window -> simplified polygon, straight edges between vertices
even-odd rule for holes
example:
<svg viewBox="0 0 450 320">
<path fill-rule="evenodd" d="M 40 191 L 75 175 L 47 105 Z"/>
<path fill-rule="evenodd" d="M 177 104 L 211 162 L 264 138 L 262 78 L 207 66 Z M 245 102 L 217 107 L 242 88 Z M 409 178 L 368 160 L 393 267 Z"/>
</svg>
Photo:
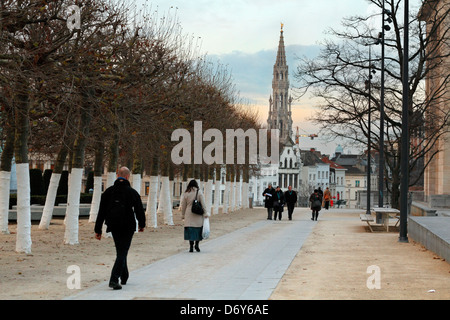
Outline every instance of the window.
<svg viewBox="0 0 450 320">
<path fill-rule="evenodd" d="M 361 181 L 357 180 L 355 182 L 355 187 L 360 187 L 360 182 Z"/>
</svg>

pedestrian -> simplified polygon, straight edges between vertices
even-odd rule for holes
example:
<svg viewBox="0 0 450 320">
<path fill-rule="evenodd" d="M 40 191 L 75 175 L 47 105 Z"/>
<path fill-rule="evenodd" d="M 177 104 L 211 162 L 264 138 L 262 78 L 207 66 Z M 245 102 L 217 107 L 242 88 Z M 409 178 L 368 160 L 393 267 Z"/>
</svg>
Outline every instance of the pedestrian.
<svg viewBox="0 0 450 320">
<path fill-rule="evenodd" d="M 285 202 L 284 194 L 280 188 L 281 187 L 277 186 L 274 197 L 273 205 L 274 215 L 274 220 L 276 220 L 278 215 L 280 221 L 282 218 L 282 214 Z"/>
<path fill-rule="evenodd" d="M 275 191 L 272 186 L 272 184 L 270 184 L 267 186 L 269 187 L 264 190 L 263 195 L 265 197 L 264 200 L 264 205 L 267 210 L 268 215 L 267 220 L 272 220 L 273 204 L 274 199 L 273 197 L 275 193 Z"/>
<path fill-rule="evenodd" d="M 288 216 L 289 220 L 292 220 L 292 216 L 294 209 L 295 206 L 297 202 L 297 194 L 296 192 L 292 190 L 292 186 L 290 184 L 288 187 L 288 192 L 287 190 L 284 194 L 285 202 L 287 206 L 288 210 Z"/>
<path fill-rule="evenodd" d="M 331 197 L 331 193 L 328 187 L 327 187 L 325 191 L 324 192 L 323 198 L 324 204 L 325 209 L 328 210 L 330 205 Z"/>
<path fill-rule="evenodd" d="M 318 189 L 318 193 L 323 199 L 323 192 L 321 188 L 322 187 L 318 187 L 317 191 Z"/>
<path fill-rule="evenodd" d="M 138 231 L 143 233 L 145 226 L 145 214 L 140 196 L 136 190 L 132 188 L 128 180 L 131 173 L 127 167 L 121 167 L 117 174 L 117 179 L 112 186 L 106 189 L 102 194 L 98 213 L 94 229 L 96 239 L 101 240 L 103 222 L 107 225 L 106 232 L 111 232 L 116 249 L 116 259 L 111 272 L 109 286 L 115 290 L 122 289 L 121 285 L 125 285 L 129 277 L 127 262 L 127 255 L 132 242 L 132 238 L 136 230 L 136 218 L 138 223 Z"/>
<path fill-rule="evenodd" d="M 315 189 L 313 195 L 312 193 L 309 200 L 311 204 L 312 216 L 311 220 L 315 220 L 317 221 L 318 216 L 321 209 L 322 203 L 322 198 L 317 189 Z"/>
<path fill-rule="evenodd" d="M 200 189 L 196 180 L 191 180 L 188 185 L 182 197 L 181 208 L 182 217 L 184 220 L 184 240 L 189 240 L 190 248 L 189 252 L 193 252 L 194 247 L 197 252 L 200 252 L 199 243 L 203 238 L 202 234 L 203 228 L 204 219 L 209 219 L 210 214 L 207 210 L 205 203 L 204 197 Z M 194 200 L 198 200 L 201 205 L 203 209 L 203 215 L 196 214 L 192 212 L 192 205 Z"/>
</svg>

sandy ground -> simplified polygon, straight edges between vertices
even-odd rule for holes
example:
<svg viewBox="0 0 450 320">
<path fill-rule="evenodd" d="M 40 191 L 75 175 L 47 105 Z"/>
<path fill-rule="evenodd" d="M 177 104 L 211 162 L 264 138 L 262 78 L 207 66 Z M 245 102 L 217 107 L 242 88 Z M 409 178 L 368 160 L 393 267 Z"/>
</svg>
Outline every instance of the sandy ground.
<svg viewBox="0 0 450 320">
<path fill-rule="evenodd" d="M 359 220 L 359 212 L 335 209 L 322 214 L 313 232 L 300 251 L 271 297 L 272 300 L 331 299 L 450 299 L 450 264 L 413 241 L 406 243 L 398 243 L 398 229 L 392 227 L 390 233 L 380 232 L 370 233 Z M 81 290 L 108 280 L 115 256 L 115 251 L 112 238 L 103 237 L 101 241 L 94 239 L 93 224 L 86 219 L 80 220 L 78 245 L 63 245 L 64 224 L 62 219 L 53 219 L 49 230 L 40 230 L 37 223 L 32 226 L 32 255 L 19 254 L 15 252 L 16 226 L 12 222 L 9 227 L 10 235 L 0 234 L 0 299 L 49 300 L 61 299 L 74 294 L 74 289 L 68 289 L 67 280 L 72 274 L 67 272 L 69 267 L 75 265 L 81 269 Z M 189 245 L 183 239 L 183 227 L 179 212 L 174 210 L 174 226 L 161 225 L 156 229 L 147 227 L 144 232 L 135 235 L 128 258 L 128 264 L 131 271 L 187 249 Z M 265 208 L 254 208 L 227 214 L 212 215 L 210 240 L 266 218 Z M 366 273 L 369 266 L 379 266 L 380 289 L 367 289 L 367 280 L 372 274 Z M 306 223 L 311 223 L 308 210 L 297 208 L 293 219 L 304 219 Z"/>
</svg>

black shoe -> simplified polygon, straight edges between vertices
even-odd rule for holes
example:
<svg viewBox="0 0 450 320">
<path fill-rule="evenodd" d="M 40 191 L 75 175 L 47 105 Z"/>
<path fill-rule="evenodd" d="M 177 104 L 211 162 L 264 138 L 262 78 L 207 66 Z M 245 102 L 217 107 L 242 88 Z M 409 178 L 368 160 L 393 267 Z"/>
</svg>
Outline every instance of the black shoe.
<svg viewBox="0 0 450 320">
<path fill-rule="evenodd" d="M 117 282 L 111 282 L 108 284 L 110 285 L 108 286 L 114 290 L 118 290 L 122 289 L 122 286 Z"/>
<path fill-rule="evenodd" d="M 190 247 L 189 252 L 193 252 L 193 247 Z"/>
<path fill-rule="evenodd" d="M 121 279 L 120 285 L 121 284 L 122 285 L 126 285 L 127 281 L 127 279 L 123 280 Z"/>
<path fill-rule="evenodd" d="M 197 252 L 200 252 L 199 246 L 197 245 L 196 244 L 195 249 Z"/>
</svg>

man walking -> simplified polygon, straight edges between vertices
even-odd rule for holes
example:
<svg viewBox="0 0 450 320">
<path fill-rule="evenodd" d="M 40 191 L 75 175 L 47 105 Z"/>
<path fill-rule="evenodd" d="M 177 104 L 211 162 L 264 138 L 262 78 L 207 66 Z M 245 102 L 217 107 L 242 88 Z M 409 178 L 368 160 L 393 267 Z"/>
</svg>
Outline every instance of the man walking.
<svg viewBox="0 0 450 320">
<path fill-rule="evenodd" d="M 267 208 L 268 215 L 267 220 L 272 220 L 273 207 L 273 203 L 274 199 L 273 197 L 275 193 L 275 190 L 273 189 L 271 184 L 270 184 L 267 186 L 269 187 L 264 190 L 263 195 L 265 197 L 264 201 L 265 205 L 265 208 Z"/>
<path fill-rule="evenodd" d="M 295 206 L 297 202 L 297 194 L 296 192 L 292 190 L 292 186 L 288 186 L 288 191 L 286 191 L 284 195 L 286 206 L 287 204 L 288 212 L 288 216 L 289 220 L 292 220 L 292 216 L 294 209 Z"/>
<path fill-rule="evenodd" d="M 136 218 L 138 222 L 138 231 L 143 232 L 145 225 L 145 214 L 140 196 L 138 192 L 132 188 L 128 180 L 131 173 L 127 167 L 121 167 L 118 172 L 118 177 L 113 186 L 106 189 L 102 195 L 98 214 L 94 229 L 96 238 L 101 241 L 102 228 L 104 221 L 107 226 L 107 232 L 111 232 L 113 237 L 116 249 L 116 259 L 111 274 L 109 286 L 115 290 L 123 288 L 119 283 L 119 277 L 122 284 L 126 284 L 129 276 L 127 265 L 127 257 L 133 235 L 136 230 Z"/>
</svg>

